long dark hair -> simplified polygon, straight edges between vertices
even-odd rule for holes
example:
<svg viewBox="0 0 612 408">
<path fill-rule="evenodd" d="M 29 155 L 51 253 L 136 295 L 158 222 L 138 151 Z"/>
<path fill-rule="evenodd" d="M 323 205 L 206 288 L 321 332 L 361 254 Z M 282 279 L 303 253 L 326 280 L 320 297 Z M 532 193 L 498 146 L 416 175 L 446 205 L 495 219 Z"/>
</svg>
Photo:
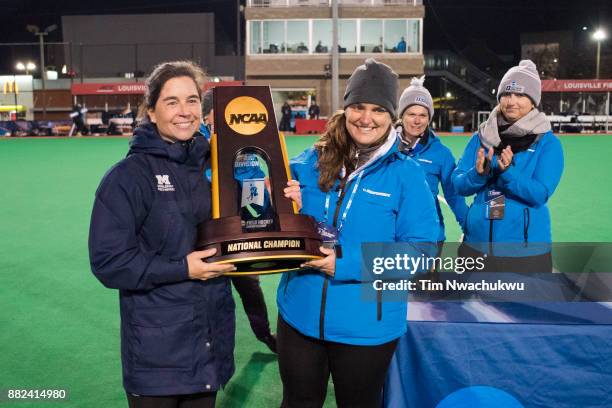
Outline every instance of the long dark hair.
<svg viewBox="0 0 612 408">
<path fill-rule="evenodd" d="M 146 89 L 143 100 L 140 106 L 138 115 L 139 121 L 149 122 L 148 110 L 154 108 L 159 98 L 162 89 L 165 83 L 172 78 L 181 77 L 190 77 L 194 82 L 198 91 L 198 95 L 202 100 L 202 89 L 207 76 L 199 65 L 191 61 L 172 61 L 162 63 L 156 66 L 145 81 Z"/>
<path fill-rule="evenodd" d="M 346 127 L 346 117 L 344 111 L 337 111 L 329 120 L 327 124 L 326 131 L 314 145 L 318 155 L 318 161 L 319 177 L 318 184 L 320 189 L 325 192 L 329 191 L 339 176 L 344 165 L 347 171 L 353 166 L 351 158 L 356 148 L 351 140 Z"/>
</svg>

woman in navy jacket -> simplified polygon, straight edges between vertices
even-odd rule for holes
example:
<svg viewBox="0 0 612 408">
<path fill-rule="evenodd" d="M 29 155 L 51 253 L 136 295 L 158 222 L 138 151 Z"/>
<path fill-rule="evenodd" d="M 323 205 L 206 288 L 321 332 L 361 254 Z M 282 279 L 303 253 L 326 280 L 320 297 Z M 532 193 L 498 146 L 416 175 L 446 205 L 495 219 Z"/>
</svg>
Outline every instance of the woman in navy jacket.
<svg viewBox="0 0 612 408">
<path fill-rule="evenodd" d="M 480 256 L 487 254 L 487 270 L 509 272 L 552 272 L 552 261 L 550 249 L 551 237 L 551 222 L 547 203 L 560 181 L 564 164 L 561 142 L 552 134 L 550 123 L 544 114 L 537 109 L 541 98 L 541 83 L 535 64 L 529 60 L 524 60 L 505 74 L 499 86 L 498 97 L 499 104 L 470 140 L 452 176 L 455 189 L 463 196 L 476 195 L 469 209 L 466 223 L 463 256 Z"/>
<path fill-rule="evenodd" d="M 201 110 L 201 92 L 204 76 L 200 68 L 190 62 L 171 62 L 158 65 L 146 81 L 147 89 L 141 110 L 144 120 L 135 130 L 128 156 L 108 171 L 96 192 L 89 237 L 90 260 L 93 273 L 107 287 L 119 290 L 121 321 L 121 350 L 124 384 L 130 407 L 180 407 L 188 401 L 194 407 L 214 407 L 216 391 L 227 383 L 234 371 L 233 354 L 235 322 L 233 301 L 228 279 L 219 275 L 233 269 L 233 264 L 224 266 L 206 263 L 203 258 L 213 256 L 214 250 L 194 251 L 197 225 L 210 218 L 210 185 L 203 176 L 204 162 L 209 150 L 208 142 L 203 137 L 193 138 L 200 124 Z"/>
</svg>

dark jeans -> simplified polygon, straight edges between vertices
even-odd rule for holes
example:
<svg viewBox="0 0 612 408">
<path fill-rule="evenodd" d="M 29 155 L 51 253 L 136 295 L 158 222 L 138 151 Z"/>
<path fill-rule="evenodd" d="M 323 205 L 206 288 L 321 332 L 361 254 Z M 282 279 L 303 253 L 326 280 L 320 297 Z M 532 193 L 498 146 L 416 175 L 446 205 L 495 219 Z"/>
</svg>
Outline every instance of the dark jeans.
<svg viewBox="0 0 612 408">
<path fill-rule="evenodd" d="M 129 408 L 215 408 L 216 391 L 209 393 L 203 393 L 182 395 L 162 396 L 135 396 L 129 393 L 127 393 L 128 404 Z"/>
<path fill-rule="evenodd" d="M 330 373 L 333 378 L 337 407 L 366 408 L 380 407 L 382 390 L 389 364 L 397 344 L 397 340 L 375 346 L 360 346 L 324 341 L 303 335 L 288 324 L 279 315 L 277 331 L 279 368 L 283 386 L 283 408 L 320 407 L 324 404 Z"/>
<path fill-rule="evenodd" d="M 258 276 L 232 276 L 231 280 L 241 299 L 252 330 L 258 340 L 262 340 L 271 334 L 269 321 L 267 313 L 267 309 L 263 293 L 261 289 Z"/>
</svg>

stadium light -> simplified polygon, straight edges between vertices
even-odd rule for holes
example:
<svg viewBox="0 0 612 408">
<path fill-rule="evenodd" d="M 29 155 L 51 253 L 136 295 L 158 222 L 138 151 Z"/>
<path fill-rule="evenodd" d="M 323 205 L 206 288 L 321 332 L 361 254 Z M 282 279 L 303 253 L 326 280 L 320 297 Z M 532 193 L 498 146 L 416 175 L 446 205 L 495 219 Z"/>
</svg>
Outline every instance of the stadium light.
<svg viewBox="0 0 612 408">
<path fill-rule="evenodd" d="M 592 36 L 593 40 L 597 41 L 596 63 L 596 74 L 595 78 L 599 80 L 600 66 L 600 56 L 601 42 L 607 38 L 607 36 L 605 32 L 600 28 L 595 31 Z"/>
<path fill-rule="evenodd" d="M 18 71 L 25 71 L 25 75 L 29 75 L 29 72 L 35 70 L 36 66 L 33 62 L 29 61 L 28 62 L 24 64 L 23 62 L 18 61 L 15 67 Z"/>
<path fill-rule="evenodd" d="M 606 39 L 606 33 L 601 29 L 597 29 L 593 34 L 593 39 L 596 41 L 601 41 L 605 39 Z"/>
</svg>

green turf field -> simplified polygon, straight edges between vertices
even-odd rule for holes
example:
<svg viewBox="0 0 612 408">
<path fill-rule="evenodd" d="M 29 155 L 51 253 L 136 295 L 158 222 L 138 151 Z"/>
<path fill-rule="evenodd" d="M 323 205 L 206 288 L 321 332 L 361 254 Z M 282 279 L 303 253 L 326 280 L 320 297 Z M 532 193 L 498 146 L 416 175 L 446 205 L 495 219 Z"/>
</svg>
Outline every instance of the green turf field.
<svg viewBox="0 0 612 408">
<path fill-rule="evenodd" d="M 0 346 L 1 353 L 0 388 L 65 388 L 70 392 L 70 401 L 62 403 L 0 403 L 4 407 L 94 407 L 109 408 L 126 406 L 121 384 L 121 372 L 119 356 L 119 317 L 117 292 L 103 287 L 90 272 L 87 251 L 88 224 L 95 189 L 106 170 L 126 154 L 128 138 L 112 138 L 24 139 L 0 139 L 0 172 L 3 182 L 0 204 Z M 612 221 L 609 216 L 612 205 L 612 193 L 610 188 L 612 137 L 604 136 L 562 136 L 566 164 L 562 181 L 550 203 L 555 241 L 610 241 L 612 237 Z M 274 407 L 280 404 L 281 388 L 276 359 L 252 334 L 240 304 L 237 305 L 236 373 L 229 385 L 218 397 L 218 407 Z M 276 321 L 275 288 L 279 276 L 262 277 L 272 323 Z M 287 143 L 291 157 L 313 143 L 315 137 L 289 137 Z M 467 137 L 446 137 L 442 139 L 458 157 L 467 141 Z M 445 207 L 448 240 L 453 241 L 459 237 L 459 229 Z M 335 406 L 330 394 L 326 406 Z"/>
</svg>

